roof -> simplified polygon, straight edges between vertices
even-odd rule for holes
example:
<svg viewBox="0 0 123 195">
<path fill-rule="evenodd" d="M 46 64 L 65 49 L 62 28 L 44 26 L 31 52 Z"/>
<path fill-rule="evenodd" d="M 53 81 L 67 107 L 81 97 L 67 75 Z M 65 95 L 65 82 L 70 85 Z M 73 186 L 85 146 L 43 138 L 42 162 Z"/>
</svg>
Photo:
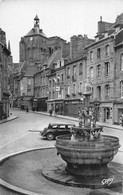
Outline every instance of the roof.
<svg viewBox="0 0 123 195">
<path fill-rule="evenodd" d="M 29 36 L 40 35 L 46 38 L 47 38 L 45 34 L 44 34 L 42 29 L 38 29 L 40 28 L 37 26 L 36 26 L 30 30 L 24 37 Z"/>
<path fill-rule="evenodd" d="M 24 61 L 20 63 L 20 67 L 19 72 L 20 73 L 24 72 L 26 67 L 26 61 Z"/>
<path fill-rule="evenodd" d="M 54 52 L 53 53 L 49 59 L 44 63 L 47 64 L 47 67 L 52 69 L 53 68 L 53 64 L 59 60 L 61 59 L 61 49 L 59 49 Z"/>
<path fill-rule="evenodd" d="M 27 67 L 26 67 L 24 76 L 33 76 L 36 72 L 37 74 L 38 68 L 36 65 L 27 65 Z"/>
</svg>

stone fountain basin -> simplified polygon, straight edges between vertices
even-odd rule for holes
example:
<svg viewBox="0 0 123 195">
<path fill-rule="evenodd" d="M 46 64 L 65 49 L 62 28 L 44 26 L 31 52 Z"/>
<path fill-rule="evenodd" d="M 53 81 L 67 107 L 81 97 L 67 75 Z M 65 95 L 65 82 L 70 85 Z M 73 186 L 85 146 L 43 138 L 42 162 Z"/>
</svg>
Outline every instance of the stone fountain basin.
<svg viewBox="0 0 123 195">
<path fill-rule="evenodd" d="M 56 139 L 56 143 L 55 145 L 57 150 L 57 154 L 60 154 L 62 159 L 68 163 L 66 164 L 83 165 L 100 165 L 100 166 L 104 164 L 105 165 L 109 163 L 113 159 L 114 155 L 118 152 L 118 148 L 120 147 L 118 138 L 113 136 L 103 135 L 103 141 L 88 141 L 71 141 L 71 136 L 68 136 L 64 135 L 62 136 L 58 136 Z"/>
</svg>

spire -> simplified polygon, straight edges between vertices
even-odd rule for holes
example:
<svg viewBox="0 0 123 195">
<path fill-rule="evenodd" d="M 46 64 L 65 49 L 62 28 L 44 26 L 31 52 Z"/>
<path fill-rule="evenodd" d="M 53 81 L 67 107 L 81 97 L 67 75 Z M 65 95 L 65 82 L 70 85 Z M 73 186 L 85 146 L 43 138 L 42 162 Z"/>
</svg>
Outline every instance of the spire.
<svg viewBox="0 0 123 195">
<path fill-rule="evenodd" d="M 10 41 L 8 41 L 8 49 L 11 53 Z"/>
<path fill-rule="evenodd" d="M 38 26 L 39 28 L 39 19 L 37 15 L 36 15 L 34 19 L 34 26 Z"/>
</svg>

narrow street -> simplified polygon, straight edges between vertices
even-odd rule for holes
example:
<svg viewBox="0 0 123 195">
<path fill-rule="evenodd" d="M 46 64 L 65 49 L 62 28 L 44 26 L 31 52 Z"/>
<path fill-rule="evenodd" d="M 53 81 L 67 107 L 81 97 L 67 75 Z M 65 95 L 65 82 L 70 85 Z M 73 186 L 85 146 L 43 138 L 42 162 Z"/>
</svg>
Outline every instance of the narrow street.
<svg viewBox="0 0 123 195">
<path fill-rule="evenodd" d="M 54 146 L 55 142 L 55 140 L 53 141 L 49 141 L 41 138 L 40 133 L 35 130 L 41 130 L 48 125 L 49 122 L 56 122 L 60 121 L 69 122 L 73 122 L 66 119 L 61 119 L 56 117 L 52 117 L 40 114 L 38 114 L 30 112 L 29 114 L 24 111 L 23 111 L 16 109 L 12 109 L 11 111 L 13 115 L 20 117 L 12 121 L 2 124 L 0 124 L 0 158 L 1 158 L 10 154 L 11 154 L 30 149 L 45 147 L 50 147 Z M 114 158 L 114 162 L 122 163 L 123 161 L 123 131 L 109 128 L 104 128 L 103 130 L 103 134 L 106 134 L 115 136 L 119 137 L 121 146 L 118 153 Z M 9 191 L 0 186 L 0 195 L 9 195 L 10 193 Z M 77 126 L 77 122 L 74 121 L 73 124 L 74 122 Z M 14 195 L 13 191 L 11 195 Z M 28 130 L 33 130 L 31 131 Z"/>
</svg>

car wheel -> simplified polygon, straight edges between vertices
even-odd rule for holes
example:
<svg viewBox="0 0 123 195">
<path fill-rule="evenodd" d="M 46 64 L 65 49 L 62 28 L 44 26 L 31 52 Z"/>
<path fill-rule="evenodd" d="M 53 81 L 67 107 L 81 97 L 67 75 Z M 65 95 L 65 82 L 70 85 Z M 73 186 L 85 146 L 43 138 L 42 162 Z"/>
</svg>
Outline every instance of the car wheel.
<svg viewBox="0 0 123 195">
<path fill-rule="evenodd" d="M 53 133 L 48 133 L 46 137 L 48 140 L 53 140 L 54 138 L 54 137 Z"/>
</svg>

